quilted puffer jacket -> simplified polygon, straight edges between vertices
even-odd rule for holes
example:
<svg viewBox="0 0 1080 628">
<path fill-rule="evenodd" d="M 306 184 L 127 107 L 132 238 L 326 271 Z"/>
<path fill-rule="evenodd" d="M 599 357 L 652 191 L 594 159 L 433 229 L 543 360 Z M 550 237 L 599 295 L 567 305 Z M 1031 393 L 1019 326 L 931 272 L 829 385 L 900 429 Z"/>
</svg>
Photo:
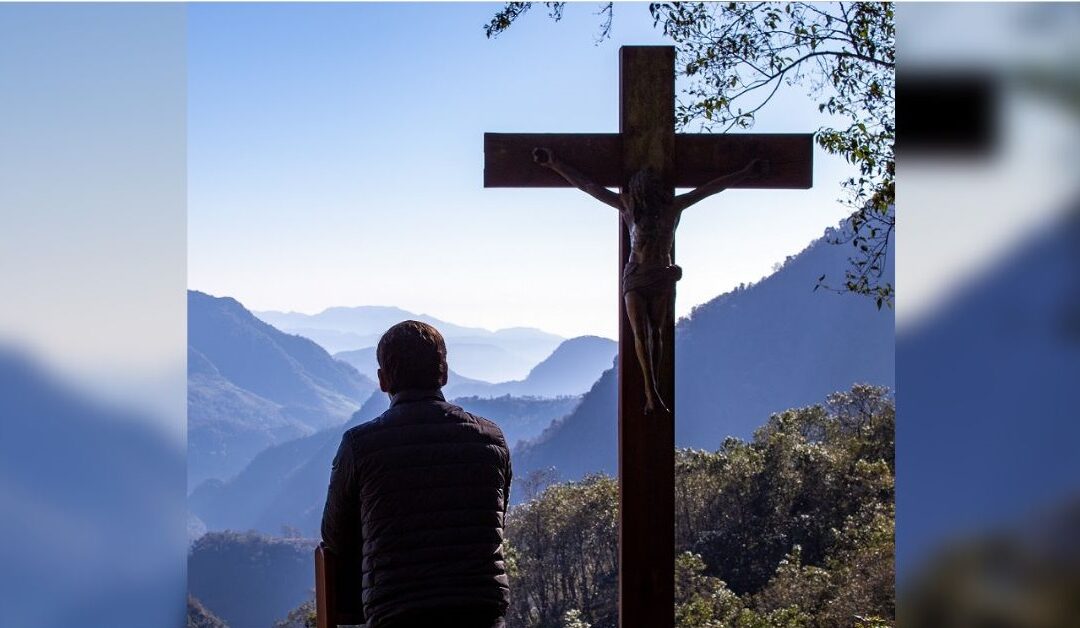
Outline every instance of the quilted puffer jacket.
<svg viewBox="0 0 1080 628">
<path fill-rule="evenodd" d="M 510 453 L 499 426 L 446 401 L 439 390 L 406 390 L 393 396 L 390 408 L 378 418 L 346 431 L 335 458 L 322 523 L 323 542 L 352 568 L 346 591 L 339 588 L 339 599 L 350 606 L 349 599 L 362 599 L 362 610 L 370 628 L 392 625 L 414 614 L 475 609 L 499 619 L 509 606 L 509 590 L 502 549 L 504 516 L 508 506 L 511 477 Z"/>
</svg>

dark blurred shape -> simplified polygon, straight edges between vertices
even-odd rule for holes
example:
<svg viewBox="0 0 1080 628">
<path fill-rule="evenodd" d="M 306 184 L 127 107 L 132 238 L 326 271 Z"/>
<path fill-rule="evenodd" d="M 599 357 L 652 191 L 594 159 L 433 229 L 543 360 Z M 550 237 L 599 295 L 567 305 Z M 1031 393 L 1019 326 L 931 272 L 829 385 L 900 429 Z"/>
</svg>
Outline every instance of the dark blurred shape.
<svg viewBox="0 0 1080 628">
<path fill-rule="evenodd" d="M 936 557 L 911 589 L 902 594 L 900 609 L 902 625 L 949 628 L 989 627 L 1069 628 L 1077 626 L 1080 619 L 1080 525 L 1080 499 L 1061 509 L 1036 518 L 1019 527 L 997 531 L 950 548 Z"/>
<path fill-rule="evenodd" d="M 927 72 L 914 70 L 898 71 L 896 93 L 897 98 L 896 121 L 897 134 L 896 151 L 905 155 L 936 154 L 975 157 L 986 156 L 995 150 L 998 141 L 1000 118 L 1000 102 L 999 85 L 991 75 L 979 71 Z"/>
<path fill-rule="evenodd" d="M 1080 626 L 1080 364 L 1080 194 L 1074 162 L 1080 134 L 1080 74 L 1076 69 L 1080 5 L 948 5 L 898 6 L 898 47 L 906 50 L 898 81 L 898 180 L 903 241 L 917 243 L 899 252 L 898 285 L 913 284 L 935 298 L 919 303 L 921 316 L 902 326 L 897 335 L 897 577 L 899 626 L 1055 628 Z"/>
<path fill-rule="evenodd" d="M 202 605 L 232 628 L 269 628 L 275 621 L 285 617 L 289 611 L 311 597 L 314 573 L 312 554 L 317 541 L 300 538 L 275 538 L 252 532 L 215 532 L 202 537 L 193 544 L 188 555 L 188 575 L 189 593 L 200 601 Z"/>
</svg>

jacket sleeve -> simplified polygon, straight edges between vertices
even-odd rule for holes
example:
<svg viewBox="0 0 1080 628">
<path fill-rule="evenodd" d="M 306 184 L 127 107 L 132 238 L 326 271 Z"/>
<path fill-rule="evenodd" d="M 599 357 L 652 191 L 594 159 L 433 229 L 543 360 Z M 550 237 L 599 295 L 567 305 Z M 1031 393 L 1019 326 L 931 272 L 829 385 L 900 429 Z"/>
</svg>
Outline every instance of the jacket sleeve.
<svg viewBox="0 0 1080 628">
<path fill-rule="evenodd" d="M 347 432 L 343 438 L 333 462 L 329 487 L 321 525 L 322 542 L 337 556 L 337 569 L 334 575 L 335 596 L 338 601 L 338 607 L 362 618 L 364 614 L 361 600 L 362 582 L 363 536 L 360 493 L 359 469 L 355 446 Z"/>
<path fill-rule="evenodd" d="M 347 433 L 343 438 L 333 462 L 329 486 L 321 524 L 321 532 L 323 543 L 344 560 L 362 560 L 363 539 L 360 515 L 361 508 L 357 475 L 357 462 L 354 449 Z"/>
</svg>

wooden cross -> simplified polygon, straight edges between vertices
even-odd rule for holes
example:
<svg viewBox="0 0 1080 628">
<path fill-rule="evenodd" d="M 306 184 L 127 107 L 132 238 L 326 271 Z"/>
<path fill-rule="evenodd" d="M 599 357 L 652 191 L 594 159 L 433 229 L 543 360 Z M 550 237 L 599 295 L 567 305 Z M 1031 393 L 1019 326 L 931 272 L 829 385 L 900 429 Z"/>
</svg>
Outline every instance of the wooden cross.
<svg viewBox="0 0 1080 628">
<path fill-rule="evenodd" d="M 812 183 L 812 134 L 676 134 L 674 124 L 674 48 L 666 46 L 629 46 L 620 48 L 620 134 L 484 134 L 484 187 L 569 187 L 569 183 L 555 172 L 534 163 L 533 148 L 547 147 L 604 187 L 624 187 L 633 173 L 650 166 L 671 189 L 700 186 L 722 174 L 741 169 L 754 157 L 770 162 L 768 174 L 731 187 L 808 189 Z M 660 362 L 661 397 L 670 405 L 671 413 L 643 413 L 644 385 L 621 292 L 619 296 L 618 408 L 619 460 L 619 625 L 623 628 L 667 628 L 673 625 L 674 581 L 674 324 L 661 331 L 665 352 Z M 630 251 L 627 230 L 619 220 L 620 248 L 618 266 L 620 276 Z"/>
</svg>

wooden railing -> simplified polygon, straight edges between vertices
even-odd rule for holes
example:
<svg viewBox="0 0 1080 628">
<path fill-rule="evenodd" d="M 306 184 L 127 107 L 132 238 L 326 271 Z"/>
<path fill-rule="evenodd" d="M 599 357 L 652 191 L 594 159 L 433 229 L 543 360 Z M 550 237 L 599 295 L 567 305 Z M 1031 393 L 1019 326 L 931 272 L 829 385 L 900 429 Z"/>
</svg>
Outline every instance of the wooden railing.
<svg viewBox="0 0 1080 628">
<path fill-rule="evenodd" d="M 340 602 L 338 586 L 340 581 L 339 572 L 340 567 L 336 556 L 331 550 L 320 543 L 314 554 L 317 622 L 317 628 L 335 628 L 340 625 L 364 625 L 363 617 L 348 612 Z M 350 592 L 355 595 L 359 595 L 360 591 Z"/>
</svg>

